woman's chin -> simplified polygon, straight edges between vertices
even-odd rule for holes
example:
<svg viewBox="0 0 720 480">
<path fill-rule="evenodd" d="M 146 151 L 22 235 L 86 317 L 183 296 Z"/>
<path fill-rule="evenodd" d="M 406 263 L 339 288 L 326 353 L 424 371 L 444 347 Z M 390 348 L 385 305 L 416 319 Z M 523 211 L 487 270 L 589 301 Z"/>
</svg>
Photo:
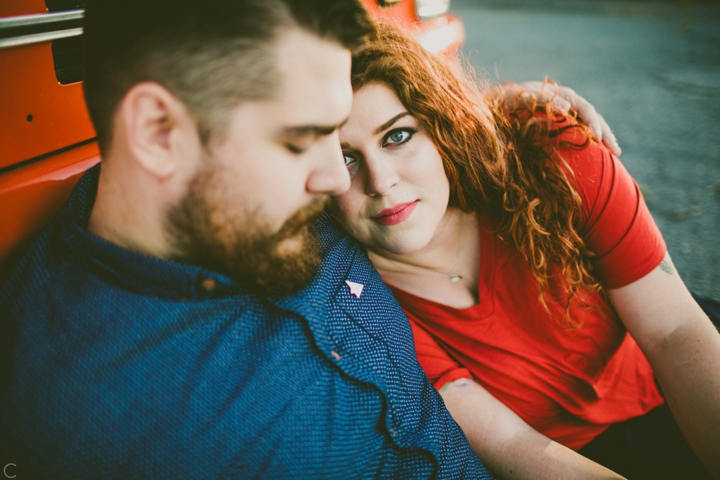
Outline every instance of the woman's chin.
<svg viewBox="0 0 720 480">
<path fill-rule="evenodd" d="M 375 242 L 375 247 L 370 247 L 379 254 L 386 256 L 389 254 L 397 256 L 410 255 L 419 252 L 428 245 L 430 239 L 425 240 L 419 236 L 406 235 L 398 238 L 387 238 L 381 239 L 381 241 Z"/>
<path fill-rule="evenodd" d="M 415 253 L 426 247 L 432 239 L 434 231 L 430 228 L 422 228 L 415 224 L 403 222 L 403 224 L 389 227 L 372 224 L 366 224 L 359 227 L 345 224 L 345 230 L 349 235 L 372 251 L 381 256 L 406 255 Z"/>
</svg>

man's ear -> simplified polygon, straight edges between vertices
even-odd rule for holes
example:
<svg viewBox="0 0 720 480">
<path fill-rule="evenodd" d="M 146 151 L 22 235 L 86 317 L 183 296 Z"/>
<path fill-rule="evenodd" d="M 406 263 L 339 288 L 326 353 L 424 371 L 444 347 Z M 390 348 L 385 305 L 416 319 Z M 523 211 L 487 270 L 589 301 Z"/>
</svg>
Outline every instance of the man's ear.
<svg viewBox="0 0 720 480">
<path fill-rule="evenodd" d="M 179 167 L 178 163 L 184 160 L 178 157 L 187 150 L 176 144 L 178 139 L 187 138 L 187 133 L 198 135 L 192 117 L 180 100 L 158 83 L 145 82 L 134 85 L 127 93 L 121 102 L 119 114 L 128 148 L 142 168 L 157 179 L 162 181 L 174 175 Z M 184 135 L 178 135 L 180 129 Z"/>
</svg>

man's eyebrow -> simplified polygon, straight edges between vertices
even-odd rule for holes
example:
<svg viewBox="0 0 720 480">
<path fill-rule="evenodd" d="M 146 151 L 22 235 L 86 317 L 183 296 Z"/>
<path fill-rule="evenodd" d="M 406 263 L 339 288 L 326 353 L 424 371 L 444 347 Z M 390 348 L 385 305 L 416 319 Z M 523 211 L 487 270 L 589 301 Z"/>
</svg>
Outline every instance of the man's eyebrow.
<svg viewBox="0 0 720 480">
<path fill-rule="evenodd" d="M 336 130 L 342 127 L 347 121 L 347 119 L 337 125 L 330 125 L 326 126 L 320 125 L 307 125 L 291 127 L 287 127 L 283 129 L 283 136 L 288 137 L 299 137 L 311 135 L 317 137 L 330 135 Z"/>
<path fill-rule="evenodd" d="M 406 111 L 398 114 L 393 117 L 386 122 L 379 126 L 373 133 L 378 134 L 387 129 L 391 126 L 398 120 L 406 116 L 410 115 L 410 113 Z"/>
</svg>

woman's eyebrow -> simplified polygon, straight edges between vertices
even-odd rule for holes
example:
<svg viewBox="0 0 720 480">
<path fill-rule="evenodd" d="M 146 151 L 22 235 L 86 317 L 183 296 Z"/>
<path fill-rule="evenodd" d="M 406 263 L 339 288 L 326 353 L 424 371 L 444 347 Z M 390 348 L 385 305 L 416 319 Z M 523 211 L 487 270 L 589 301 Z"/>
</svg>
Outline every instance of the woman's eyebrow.
<svg viewBox="0 0 720 480">
<path fill-rule="evenodd" d="M 397 120 L 406 116 L 410 115 L 410 113 L 406 111 L 398 114 L 393 117 L 386 122 L 379 126 L 373 133 L 378 134 L 392 126 Z"/>
</svg>

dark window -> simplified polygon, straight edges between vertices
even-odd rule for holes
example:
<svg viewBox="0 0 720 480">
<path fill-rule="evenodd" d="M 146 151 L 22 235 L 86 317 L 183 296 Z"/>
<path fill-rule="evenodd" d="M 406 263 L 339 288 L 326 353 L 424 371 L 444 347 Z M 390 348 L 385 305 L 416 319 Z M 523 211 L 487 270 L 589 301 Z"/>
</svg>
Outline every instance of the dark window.
<svg viewBox="0 0 720 480">
<path fill-rule="evenodd" d="M 56 40 L 52 42 L 52 51 L 56 77 L 59 83 L 64 84 L 68 84 L 82 81 L 83 77 L 82 60 L 82 40 L 79 36 Z M 85 7 L 85 0 L 45 0 L 45 4 L 49 12 L 55 12 L 80 9 Z"/>
<path fill-rule="evenodd" d="M 377 0 L 378 5 L 382 8 L 392 7 L 393 6 L 398 4 L 403 1 L 401 0 Z"/>
<path fill-rule="evenodd" d="M 82 81 L 83 77 L 82 58 L 82 36 L 77 36 L 56 40 L 52 42 L 52 51 L 56 77 L 59 83 L 64 84 L 68 84 Z"/>
<path fill-rule="evenodd" d="M 45 0 L 46 6 L 50 12 L 79 9 L 85 7 L 85 0 Z"/>
</svg>

